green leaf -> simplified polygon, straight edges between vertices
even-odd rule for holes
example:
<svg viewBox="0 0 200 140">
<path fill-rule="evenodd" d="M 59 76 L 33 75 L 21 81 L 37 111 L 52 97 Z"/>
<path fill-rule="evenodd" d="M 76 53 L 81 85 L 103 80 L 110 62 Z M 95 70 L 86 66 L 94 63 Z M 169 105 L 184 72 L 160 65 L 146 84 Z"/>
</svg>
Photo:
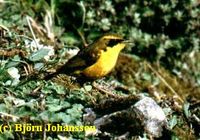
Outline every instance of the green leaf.
<svg viewBox="0 0 200 140">
<path fill-rule="evenodd" d="M 55 83 L 49 82 L 42 88 L 42 92 L 47 94 L 51 93 L 60 94 L 65 94 L 65 88 L 62 86 Z"/>
<path fill-rule="evenodd" d="M 36 113 L 28 107 L 26 106 L 24 106 L 20 108 L 15 110 L 17 112 L 14 114 L 20 117 L 24 117 L 37 115 L 36 114 Z"/>
<path fill-rule="evenodd" d="M 6 68 L 8 68 L 18 66 L 18 65 L 20 62 L 20 58 L 17 54 L 15 57 L 14 55 L 14 58 L 6 64 Z"/>
<path fill-rule="evenodd" d="M 52 113 L 47 110 L 46 110 L 42 112 L 37 116 L 40 118 L 45 121 L 49 121 L 50 116 L 53 114 L 54 113 Z"/>
<path fill-rule="evenodd" d="M 42 69 L 44 67 L 44 63 L 35 63 L 34 65 L 34 69 L 38 70 L 38 71 Z"/>
<path fill-rule="evenodd" d="M 57 113 L 57 117 L 59 118 L 65 123 L 69 124 L 73 118 L 69 117 L 71 116 L 66 114 L 67 113 L 59 112 L 61 113 Z"/>
<path fill-rule="evenodd" d="M 6 131 L 2 133 L 0 133 L 0 140 L 14 139 L 14 136 L 12 132 L 10 131 Z"/>
<path fill-rule="evenodd" d="M 29 60 L 33 61 L 36 62 L 34 61 L 39 61 L 43 59 L 47 54 L 48 56 L 48 54 L 50 50 L 45 48 L 43 48 L 33 53 L 29 56 Z"/>
<path fill-rule="evenodd" d="M 83 106 L 80 104 L 73 104 L 73 107 L 69 109 L 68 108 L 66 112 L 75 118 L 80 118 L 82 116 L 82 112 Z"/>
<path fill-rule="evenodd" d="M 144 80 L 149 81 L 151 80 L 151 75 L 150 74 L 145 72 L 146 73 L 142 73 L 142 77 Z"/>
<path fill-rule="evenodd" d="M 49 96 L 46 98 L 46 104 L 59 104 L 60 100 L 61 99 L 56 99 L 55 97 Z"/>
<path fill-rule="evenodd" d="M 62 106 L 61 105 L 53 104 L 49 104 L 51 105 L 47 105 L 48 109 L 50 112 L 54 112 L 58 111 L 62 109 Z"/>
<path fill-rule="evenodd" d="M 61 101 L 60 105 L 61 105 L 65 108 L 67 108 L 71 106 L 69 102 L 65 101 Z"/>
<path fill-rule="evenodd" d="M 184 114 L 185 114 L 187 118 L 191 116 L 191 114 L 189 110 L 189 107 L 190 105 L 187 101 L 183 106 Z"/>
<path fill-rule="evenodd" d="M 5 104 L 0 104 L 0 112 L 7 112 L 7 108 Z"/>
<path fill-rule="evenodd" d="M 169 122 L 169 125 L 170 129 L 173 129 L 174 127 L 177 123 L 177 116 L 175 114 Z"/>
<path fill-rule="evenodd" d="M 88 92 L 92 90 L 92 86 L 90 85 L 84 85 L 84 89 Z"/>
</svg>

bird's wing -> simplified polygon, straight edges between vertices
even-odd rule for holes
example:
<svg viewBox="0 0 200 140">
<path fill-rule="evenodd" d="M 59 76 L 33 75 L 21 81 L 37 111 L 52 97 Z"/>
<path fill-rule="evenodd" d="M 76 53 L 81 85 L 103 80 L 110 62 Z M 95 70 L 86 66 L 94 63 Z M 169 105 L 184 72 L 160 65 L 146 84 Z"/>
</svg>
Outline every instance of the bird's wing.
<svg viewBox="0 0 200 140">
<path fill-rule="evenodd" d="M 98 58 L 94 58 L 89 52 L 82 51 L 68 61 L 63 67 L 62 65 L 61 71 L 65 72 L 66 71 L 70 72 L 70 73 L 74 71 L 81 70 L 82 70 L 94 64 Z"/>
</svg>

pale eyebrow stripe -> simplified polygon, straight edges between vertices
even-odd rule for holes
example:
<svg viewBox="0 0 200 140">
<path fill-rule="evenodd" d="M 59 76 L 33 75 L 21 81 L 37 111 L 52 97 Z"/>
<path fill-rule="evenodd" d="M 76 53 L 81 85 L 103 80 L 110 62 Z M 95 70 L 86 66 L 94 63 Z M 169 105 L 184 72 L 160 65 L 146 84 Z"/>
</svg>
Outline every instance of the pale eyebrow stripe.
<svg viewBox="0 0 200 140">
<path fill-rule="evenodd" d="M 114 36 L 110 35 L 112 36 L 105 36 L 104 39 L 118 39 L 123 40 L 123 38 L 122 37 L 118 37 Z"/>
</svg>

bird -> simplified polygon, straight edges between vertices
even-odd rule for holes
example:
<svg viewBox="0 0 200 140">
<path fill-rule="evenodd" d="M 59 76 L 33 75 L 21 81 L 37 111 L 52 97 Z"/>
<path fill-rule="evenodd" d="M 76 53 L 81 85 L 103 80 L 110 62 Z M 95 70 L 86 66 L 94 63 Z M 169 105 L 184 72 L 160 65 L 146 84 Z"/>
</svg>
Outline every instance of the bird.
<svg viewBox="0 0 200 140">
<path fill-rule="evenodd" d="M 56 70 L 56 72 L 48 75 L 45 78 L 47 81 L 58 74 L 80 75 L 81 75 L 89 79 L 96 79 L 101 78 L 105 76 L 110 73 L 115 66 L 120 52 L 125 48 L 126 44 L 126 40 L 121 36 L 117 34 L 113 34 L 109 33 L 111 34 L 105 34 L 101 36 L 95 41 L 83 49 L 78 52 L 78 54 L 73 57 L 66 62 L 66 63 Z"/>
</svg>

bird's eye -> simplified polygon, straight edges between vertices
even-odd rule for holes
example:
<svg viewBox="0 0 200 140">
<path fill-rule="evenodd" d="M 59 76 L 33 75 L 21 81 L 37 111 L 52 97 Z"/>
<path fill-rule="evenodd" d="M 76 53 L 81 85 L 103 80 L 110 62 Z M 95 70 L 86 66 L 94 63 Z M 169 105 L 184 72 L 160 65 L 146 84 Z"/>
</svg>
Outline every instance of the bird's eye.
<svg viewBox="0 0 200 140">
<path fill-rule="evenodd" d="M 120 40 L 112 39 L 113 40 L 109 40 L 107 44 L 107 46 L 112 47 L 113 47 L 119 43 L 123 41 L 124 40 Z"/>
</svg>

